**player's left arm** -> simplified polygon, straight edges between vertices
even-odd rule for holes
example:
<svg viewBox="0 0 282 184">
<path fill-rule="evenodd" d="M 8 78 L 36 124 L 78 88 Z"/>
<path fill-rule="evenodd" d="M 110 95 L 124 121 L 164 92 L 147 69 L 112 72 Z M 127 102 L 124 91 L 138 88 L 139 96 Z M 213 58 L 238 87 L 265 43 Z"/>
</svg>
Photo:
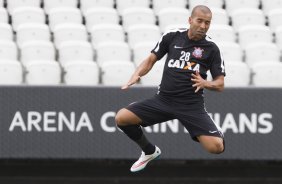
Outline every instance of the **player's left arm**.
<svg viewBox="0 0 282 184">
<path fill-rule="evenodd" d="M 224 75 L 220 75 L 216 77 L 211 81 L 206 81 L 208 80 L 203 79 L 199 73 L 200 72 L 196 72 L 196 74 L 192 74 L 192 78 L 191 80 L 195 83 L 191 86 L 196 87 L 195 93 L 197 93 L 200 89 L 204 89 L 205 88 L 210 90 L 219 91 L 223 91 L 224 87 Z"/>
</svg>

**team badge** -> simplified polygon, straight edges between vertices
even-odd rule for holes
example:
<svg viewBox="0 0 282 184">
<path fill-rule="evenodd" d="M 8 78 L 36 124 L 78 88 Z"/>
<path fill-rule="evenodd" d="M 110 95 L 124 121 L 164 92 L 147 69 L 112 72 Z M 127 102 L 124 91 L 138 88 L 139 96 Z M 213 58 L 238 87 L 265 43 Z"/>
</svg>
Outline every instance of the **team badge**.
<svg viewBox="0 0 282 184">
<path fill-rule="evenodd" d="M 199 47 L 194 47 L 195 49 L 192 54 L 195 58 L 201 58 L 203 53 L 204 49 L 202 49 Z"/>
</svg>

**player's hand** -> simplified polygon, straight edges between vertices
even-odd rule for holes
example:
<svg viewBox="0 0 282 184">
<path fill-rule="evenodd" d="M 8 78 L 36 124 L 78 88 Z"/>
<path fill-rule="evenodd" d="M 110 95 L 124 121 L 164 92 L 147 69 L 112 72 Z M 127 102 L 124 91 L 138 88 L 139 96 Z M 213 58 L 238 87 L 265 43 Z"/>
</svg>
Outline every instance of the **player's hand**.
<svg viewBox="0 0 282 184">
<path fill-rule="evenodd" d="M 127 89 L 131 86 L 136 83 L 140 80 L 141 76 L 133 76 L 128 83 L 121 87 L 122 90 L 126 90 Z"/>
<path fill-rule="evenodd" d="M 192 79 L 190 80 L 194 82 L 195 83 L 191 86 L 196 87 L 195 93 L 197 93 L 199 90 L 204 88 L 205 86 L 206 80 L 204 80 L 201 76 L 197 70 L 196 73 L 197 74 L 192 74 Z"/>
</svg>

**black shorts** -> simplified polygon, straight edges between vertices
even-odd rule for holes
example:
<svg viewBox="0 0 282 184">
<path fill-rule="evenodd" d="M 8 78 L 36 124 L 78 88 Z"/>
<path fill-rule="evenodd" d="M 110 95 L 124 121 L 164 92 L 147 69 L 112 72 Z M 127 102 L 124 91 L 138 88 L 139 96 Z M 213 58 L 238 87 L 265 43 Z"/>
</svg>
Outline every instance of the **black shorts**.
<svg viewBox="0 0 282 184">
<path fill-rule="evenodd" d="M 132 112 L 139 117 L 142 121 L 141 126 L 145 127 L 148 126 L 174 119 L 178 119 L 181 123 L 187 130 L 193 140 L 198 141 L 197 136 L 204 135 L 214 136 L 223 138 L 223 134 L 221 128 L 217 126 L 211 118 L 207 113 L 205 109 L 203 104 L 201 105 L 194 104 L 189 107 L 185 106 L 181 106 L 180 104 L 175 104 L 169 103 L 164 100 L 157 95 L 145 100 L 132 103 L 125 108 Z"/>
</svg>

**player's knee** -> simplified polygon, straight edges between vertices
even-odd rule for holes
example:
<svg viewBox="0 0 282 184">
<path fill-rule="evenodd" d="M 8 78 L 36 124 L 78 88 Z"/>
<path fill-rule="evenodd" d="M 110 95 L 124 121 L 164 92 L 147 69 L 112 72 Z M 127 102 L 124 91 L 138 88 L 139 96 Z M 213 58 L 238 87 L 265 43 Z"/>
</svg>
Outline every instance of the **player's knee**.
<svg viewBox="0 0 282 184">
<path fill-rule="evenodd" d="M 223 152 L 224 150 L 224 146 L 222 141 L 217 141 L 213 142 L 208 148 L 208 151 L 211 153 L 215 154 L 219 154 Z"/>
<path fill-rule="evenodd" d="M 115 121 L 118 127 L 119 126 L 123 126 L 139 124 L 141 121 L 135 114 L 130 111 L 126 109 L 123 109 L 119 110 L 115 117 Z"/>
<path fill-rule="evenodd" d="M 115 121 L 117 125 L 117 126 L 121 126 L 124 125 L 124 120 L 122 110 L 118 111 L 118 112 L 115 117 Z"/>
</svg>

